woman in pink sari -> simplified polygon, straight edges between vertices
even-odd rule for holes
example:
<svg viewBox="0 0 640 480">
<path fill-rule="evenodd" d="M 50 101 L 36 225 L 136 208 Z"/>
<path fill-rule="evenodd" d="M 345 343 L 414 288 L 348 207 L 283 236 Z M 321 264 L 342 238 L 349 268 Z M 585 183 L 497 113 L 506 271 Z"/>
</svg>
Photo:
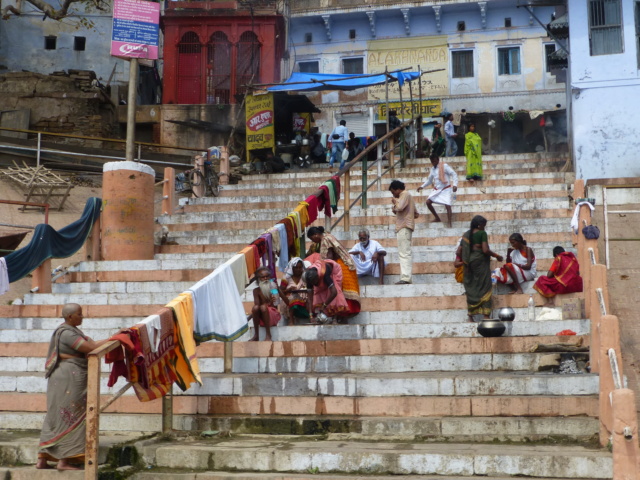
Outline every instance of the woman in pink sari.
<svg viewBox="0 0 640 480">
<path fill-rule="evenodd" d="M 309 256 L 305 259 L 310 262 L 311 266 L 305 272 L 303 277 L 309 289 L 314 288 L 308 295 L 308 311 L 312 313 L 312 317 L 315 318 L 317 312 L 321 312 L 329 317 L 342 316 L 349 314 L 349 307 L 342 290 L 343 275 L 341 266 L 335 261 L 328 259 L 322 259 L 318 253 Z"/>
</svg>

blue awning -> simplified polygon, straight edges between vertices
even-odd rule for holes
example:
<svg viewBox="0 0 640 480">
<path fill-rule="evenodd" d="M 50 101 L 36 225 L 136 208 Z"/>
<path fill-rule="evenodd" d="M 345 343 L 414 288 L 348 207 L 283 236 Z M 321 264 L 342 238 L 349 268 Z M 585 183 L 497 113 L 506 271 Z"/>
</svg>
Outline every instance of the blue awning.
<svg viewBox="0 0 640 480">
<path fill-rule="evenodd" d="M 385 82 L 385 74 L 363 74 L 359 75 L 347 74 L 332 74 L 304 73 L 296 72 L 291 75 L 287 81 L 281 84 L 272 86 L 267 88 L 268 91 L 316 91 L 339 90 L 351 90 L 384 84 Z M 394 79 L 389 79 L 389 82 L 397 82 L 402 86 L 405 81 L 411 81 L 420 78 L 420 72 L 395 71 L 388 74 Z"/>
</svg>

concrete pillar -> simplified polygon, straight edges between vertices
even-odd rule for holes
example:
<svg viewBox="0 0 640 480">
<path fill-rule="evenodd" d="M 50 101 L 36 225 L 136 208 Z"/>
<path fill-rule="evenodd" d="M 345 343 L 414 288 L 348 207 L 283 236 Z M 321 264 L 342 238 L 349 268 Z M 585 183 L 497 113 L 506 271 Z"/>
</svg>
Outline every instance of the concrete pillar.
<svg viewBox="0 0 640 480">
<path fill-rule="evenodd" d="M 616 389 L 612 394 L 613 416 L 613 480 L 640 480 L 640 455 L 638 443 L 638 430 L 637 417 L 635 403 L 635 395 L 631 389 Z"/>
<path fill-rule="evenodd" d="M 101 250 L 102 260 L 148 260 L 154 258 L 154 197 L 155 171 L 147 165 L 137 162 L 125 161 L 105 163 L 103 170 L 103 211 L 101 217 L 102 229 Z"/>
<path fill-rule="evenodd" d="M 620 351 L 620 336 L 619 321 L 617 317 L 613 315 L 606 315 L 601 317 L 600 322 L 599 368 L 600 366 L 599 385 L 599 411 L 600 433 L 600 441 L 602 446 L 606 446 L 613 430 L 613 416 L 610 397 L 609 394 L 615 389 L 615 385 L 612 371 L 608 355 L 609 348 L 613 348 L 618 354 Z M 618 366 L 621 378 L 623 376 L 622 365 L 622 358 L 618 357 Z"/>
<path fill-rule="evenodd" d="M 101 247 L 100 243 L 101 235 L 101 221 L 99 217 L 94 223 L 90 234 L 85 243 L 85 261 L 97 261 L 101 260 Z"/>
<path fill-rule="evenodd" d="M 51 284 L 51 259 L 47 259 L 38 267 L 32 272 L 32 277 L 31 288 L 34 289 L 37 287 L 38 289 L 35 293 L 51 293 L 52 289 Z"/>
</svg>

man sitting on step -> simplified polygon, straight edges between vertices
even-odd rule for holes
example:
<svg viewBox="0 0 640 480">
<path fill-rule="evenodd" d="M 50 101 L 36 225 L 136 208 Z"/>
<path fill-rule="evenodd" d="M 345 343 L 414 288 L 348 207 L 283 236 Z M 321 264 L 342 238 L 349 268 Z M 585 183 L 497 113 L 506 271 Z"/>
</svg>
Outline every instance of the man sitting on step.
<svg viewBox="0 0 640 480">
<path fill-rule="evenodd" d="M 254 326 L 254 335 L 249 341 L 258 341 L 260 326 L 264 327 L 266 331 L 265 341 L 271 341 L 271 327 L 276 326 L 282 318 L 277 306 L 280 300 L 284 301 L 288 306 L 289 300 L 278 287 L 275 282 L 271 280 L 271 271 L 266 267 L 261 267 L 256 270 L 255 274 L 258 285 L 253 291 L 254 301 L 254 305 L 252 309 L 252 315 Z"/>
<path fill-rule="evenodd" d="M 353 257 L 355 263 L 358 276 L 363 276 L 370 275 L 378 279 L 381 286 L 384 282 L 384 261 L 386 252 L 379 242 L 370 239 L 370 234 L 367 229 L 359 230 L 358 237 L 359 241 L 355 245 L 349 252 Z"/>
</svg>

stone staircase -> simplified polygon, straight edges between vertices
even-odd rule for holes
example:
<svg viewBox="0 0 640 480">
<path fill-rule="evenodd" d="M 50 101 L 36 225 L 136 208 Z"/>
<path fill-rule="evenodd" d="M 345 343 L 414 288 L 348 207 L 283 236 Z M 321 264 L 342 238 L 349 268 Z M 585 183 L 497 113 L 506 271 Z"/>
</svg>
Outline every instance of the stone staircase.
<svg viewBox="0 0 640 480">
<path fill-rule="evenodd" d="M 550 266 L 554 245 L 572 249 L 569 231 L 571 178 L 558 171 L 566 159 L 550 154 L 485 156 L 485 181 L 475 186 L 464 181 L 465 158 L 457 157 L 448 162 L 461 175 L 452 228 L 427 223 L 423 197 L 414 238 L 414 285 L 396 285 L 399 269 L 388 187 L 390 176 L 368 193 L 368 209 L 353 208 L 350 233 L 338 226 L 333 232 L 347 247 L 354 245 L 358 228 L 366 227 L 388 252 L 384 287 L 366 278 L 361 284 L 362 312 L 346 325 L 282 326 L 272 329 L 274 342 L 248 343 L 251 331 L 234 344 L 233 374 L 223 374 L 223 344 L 211 341 L 197 347 L 204 385 L 181 393 L 174 387 L 174 428 L 185 433 L 172 442 L 140 440 L 135 446 L 151 469 L 134 474 L 140 479 L 318 479 L 457 478 L 494 477 L 600 479 L 613 477 L 611 453 L 597 448 L 598 376 L 587 374 L 557 374 L 537 371 L 542 354 L 529 352 L 536 344 L 589 339 L 589 320 L 527 321 L 527 303 L 532 284 L 525 285 L 525 295 L 495 295 L 494 306 L 513 306 L 517 316 L 502 338 L 483 338 L 466 318 L 466 302 L 461 285 L 454 282 L 452 261 L 456 244 L 475 214 L 486 216 L 492 250 L 505 254 L 509 234 L 520 231 L 536 253 L 540 274 Z M 0 306 L 0 424 L 5 429 L 39 429 L 44 415 L 46 384 L 42 374 L 47 345 L 64 303 L 77 302 L 85 306 L 84 332 L 100 339 L 147 316 L 215 268 L 288 213 L 329 176 L 326 167 L 280 174 L 246 177 L 240 184 L 226 186 L 221 197 L 187 201 L 182 213 L 157 219 L 170 230 L 169 245 L 161 246 L 154 260 L 83 262 L 54 286 L 52 294 L 28 294 L 23 306 Z M 106 435 L 160 431 L 160 401 L 142 404 L 130 393 L 115 402 L 101 417 L 100 428 Z M 413 194 L 424 178 L 428 159 L 417 159 L 395 174 Z M 34 463 L 36 437 L 24 441 L 19 463 Z M 351 174 L 351 187 L 356 193 L 361 185 L 360 171 Z M 102 393 L 118 391 L 123 381 L 108 389 L 104 375 Z M 567 328 L 577 333 L 576 338 L 554 336 Z M 8 469 L 8 478 L 20 478 L 24 469 Z M 250 295 L 244 295 L 245 307 L 251 307 Z M 199 436 L 203 430 L 214 436 Z"/>
</svg>

